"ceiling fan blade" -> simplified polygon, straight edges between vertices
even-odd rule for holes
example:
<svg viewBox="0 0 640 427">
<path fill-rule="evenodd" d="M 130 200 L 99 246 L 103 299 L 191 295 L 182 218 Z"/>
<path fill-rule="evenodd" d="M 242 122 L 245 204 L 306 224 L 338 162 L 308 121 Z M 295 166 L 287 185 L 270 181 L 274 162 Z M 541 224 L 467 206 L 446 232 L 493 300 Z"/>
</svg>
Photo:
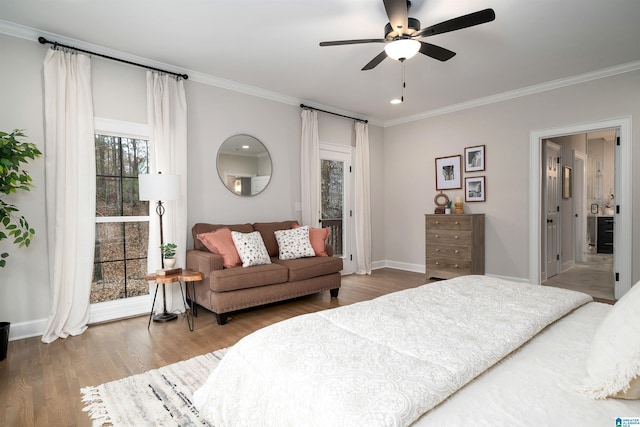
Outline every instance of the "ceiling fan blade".
<svg viewBox="0 0 640 427">
<path fill-rule="evenodd" d="M 426 37 L 462 29 L 481 24 L 493 21 L 495 18 L 495 12 L 491 8 L 472 13 L 448 20 L 423 29 L 417 32 L 412 35 L 413 38 L 420 37 Z"/>
<path fill-rule="evenodd" d="M 328 46 L 347 45 L 353 44 L 376 43 L 384 43 L 386 39 L 358 39 L 356 40 L 350 40 L 332 41 L 320 42 L 320 46 Z"/>
<path fill-rule="evenodd" d="M 374 68 L 378 65 L 385 59 L 387 58 L 387 54 L 384 50 L 361 69 L 363 70 L 361 71 L 369 70 Z"/>
<path fill-rule="evenodd" d="M 408 9 L 407 0 L 383 0 L 385 9 L 391 25 L 392 29 L 396 31 L 398 35 L 402 35 L 404 31 L 408 28 Z"/>
<path fill-rule="evenodd" d="M 425 55 L 430 57 L 444 62 L 452 58 L 456 53 L 447 49 L 428 43 L 424 42 L 420 42 L 421 46 L 419 52 Z"/>
</svg>

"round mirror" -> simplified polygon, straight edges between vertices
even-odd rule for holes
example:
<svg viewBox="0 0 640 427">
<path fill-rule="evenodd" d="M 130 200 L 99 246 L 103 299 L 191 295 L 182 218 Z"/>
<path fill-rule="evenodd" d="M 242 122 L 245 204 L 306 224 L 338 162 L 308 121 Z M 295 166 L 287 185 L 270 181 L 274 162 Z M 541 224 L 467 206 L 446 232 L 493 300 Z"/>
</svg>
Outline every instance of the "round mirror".
<svg viewBox="0 0 640 427">
<path fill-rule="evenodd" d="M 265 146 L 255 137 L 241 134 L 229 137 L 219 148 L 216 162 L 218 174 L 224 185 L 233 193 L 243 196 L 255 196 L 264 190 L 270 181 L 272 168 L 271 158 Z"/>
</svg>

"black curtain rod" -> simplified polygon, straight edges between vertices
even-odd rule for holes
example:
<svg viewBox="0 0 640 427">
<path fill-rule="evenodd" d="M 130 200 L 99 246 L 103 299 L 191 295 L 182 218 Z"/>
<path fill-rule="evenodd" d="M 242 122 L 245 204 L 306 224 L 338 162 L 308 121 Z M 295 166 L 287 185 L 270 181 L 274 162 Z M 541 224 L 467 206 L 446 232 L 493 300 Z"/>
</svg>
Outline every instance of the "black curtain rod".
<svg viewBox="0 0 640 427">
<path fill-rule="evenodd" d="M 110 56 L 66 45 L 58 43 L 59 42 L 50 41 L 45 38 L 41 36 L 38 38 L 38 42 L 42 44 L 50 44 L 55 47 L 53 48 L 60 47 L 77 51 L 85 53 L 120 62 L 144 68 L 164 73 L 188 80 L 188 75 L 168 71 L 149 66 Z"/>
<path fill-rule="evenodd" d="M 300 104 L 300 108 L 314 110 L 330 114 L 357 121 L 365 123 L 368 123 L 368 120 L 356 118 L 324 110 L 313 107 L 307 106 L 303 104 Z"/>
</svg>

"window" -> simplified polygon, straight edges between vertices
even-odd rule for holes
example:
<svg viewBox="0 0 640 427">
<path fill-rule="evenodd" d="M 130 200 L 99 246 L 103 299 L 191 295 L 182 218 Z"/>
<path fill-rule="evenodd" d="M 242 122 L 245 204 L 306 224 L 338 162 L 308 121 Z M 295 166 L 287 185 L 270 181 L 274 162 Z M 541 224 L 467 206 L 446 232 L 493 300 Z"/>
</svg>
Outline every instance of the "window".
<svg viewBox="0 0 640 427">
<path fill-rule="evenodd" d="M 149 284 L 144 280 L 147 270 L 147 256 L 149 211 L 148 202 L 138 201 L 138 173 L 147 173 L 149 162 L 149 140 L 124 136 L 101 131 L 95 135 L 96 163 L 96 232 L 94 270 L 91 288 L 90 303 L 96 303 L 149 294 Z"/>
</svg>

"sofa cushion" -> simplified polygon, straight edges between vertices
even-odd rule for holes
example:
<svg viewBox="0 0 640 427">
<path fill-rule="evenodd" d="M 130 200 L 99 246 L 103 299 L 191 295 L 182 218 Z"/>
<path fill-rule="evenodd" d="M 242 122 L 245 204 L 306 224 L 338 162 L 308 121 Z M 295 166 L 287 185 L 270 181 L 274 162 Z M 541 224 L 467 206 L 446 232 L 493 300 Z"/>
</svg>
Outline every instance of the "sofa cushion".
<svg viewBox="0 0 640 427">
<path fill-rule="evenodd" d="M 309 227 L 309 238 L 316 257 L 317 256 L 329 256 L 326 251 L 327 239 L 330 233 L 330 227 L 320 228 L 313 228 Z M 301 226 L 294 224 L 293 228 L 297 228 Z"/>
<path fill-rule="evenodd" d="M 233 231 L 231 233 L 233 241 L 242 261 L 242 267 L 248 267 L 272 263 L 263 241 L 260 233 L 256 231 L 249 233 L 244 233 Z"/>
<path fill-rule="evenodd" d="M 288 268 L 289 272 L 288 280 L 291 282 L 307 279 L 328 274 L 340 272 L 343 267 L 343 263 L 342 258 L 336 257 L 319 257 L 303 258 L 288 260 L 281 260 L 277 258 L 272 258 L 272 262 L 284 266 Z"/>
<path fill-rule="evenodd" d="M 192 235 L 194 243 L 194 249 L 199 250 L 206 251 L 208 250 L 204 244 L 197 238 L 198 233 L 199 234 L 216 231 L 218 229 L 223 228 L 227 228 L 232 231 L 236 231 L 244 233 L 248 233 L 254 231 L 253 226 L 247 223 L 245 224 L 235 224 L 231 225 L 219 224 L 197 223 L 192 227 Z"/>
<path fill-rule="evenodd" d="M 302 227 L 286 230 L 277 230 L 274 232 L 279 248 L 279 259 L 283 260 L 290 259 L 295 259 L 305 257 L 312 257 L 316 255 L 309 239 L 309 226 L 304 226 Z"/>
<path fill-rule="evenodd" d="M 270 257 L 278 256 L 279 250 L 277 242 L 274 234 L 276 230 L 282 230 L 291 229 L 294 224 L 298 224 L 298 221 L 288 220 L 289 221 L 261 223 L 253 223 L 253 229 L 260 232 L 261 235 Z"/>
<path fill-rule="evenodd" d="M 201 233 L 197 235 L 197 239 L 201 241 L 211 253 L 222 255 L 224 267 L 229 268 L 235 267 L 241 265 L 242 262 L 236 248 L 231 235 L 231 231 L 225 227 L 224 228 L 220 228 L 213 232 Z"/>
<path fill-rule="evenodd" d="M 211 271 L 210 280 L 209 285 L 212 291 L 219 292 L 233 291 L 237 290 L 287 282 L 288 278 L 288 270 L 283 266 L 275 264 L 254 266 L 250 268 L 236 268 Z"/>
</svg>

